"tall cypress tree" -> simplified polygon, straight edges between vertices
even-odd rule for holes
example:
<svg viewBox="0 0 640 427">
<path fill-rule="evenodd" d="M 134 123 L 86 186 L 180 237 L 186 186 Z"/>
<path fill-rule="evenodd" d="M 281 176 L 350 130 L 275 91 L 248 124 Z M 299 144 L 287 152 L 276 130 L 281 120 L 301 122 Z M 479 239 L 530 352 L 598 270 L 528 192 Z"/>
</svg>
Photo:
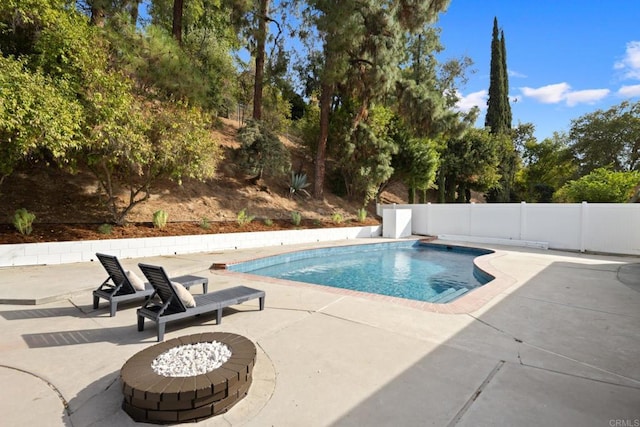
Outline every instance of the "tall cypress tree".
<svg viewBox="0 0 640 427">
<path fill-rule="evenodd" d="M 512 125 L 512 114 L 509 99 L 509 83 L 507 67 L 507 61 L 506 46 L 504 34 L 504 31 L 501 31 L 501 48 L 502 70 L 504 78 L 503 80 L 504 86 L 502 94 L 504 99 L 503 99 L 505 110 L 505 122 L 507 129 L 511 129 Z"/>
<path fill-rule="evenodd" d="M 494 18 L 491 47 L 490 77 L 489 98 L 487 104 L 488 105 L 485 121 L 485 127 L 490 127 L 491 133 L 496 134 L 506 133 L 511 127 L 511 111 L 508 98 L 508 81 L 506 61 L 506 52 L 504 40 L 504 34 L 500 37 L 497 18 Z"/>
<path fill-rule="evenodd" d="M 512 113 L 509 101 L 509 89 L 506 58 L 506 52 L 504 32 L 499 30 L 497 18 L 494 17 L 491 48 L 490 80 L 489 95 L 485 120 L 485 127 L 490 127 L 490 132 L 499 138 L 501 149 L 499 172 L 501 176 L 499 186 L 491 190 L 487 195 L 487 200 L 491 202 L 510 202 L 517 165 L 517 153 L 514 149 L 510 134 L 511 130 Z"/>
</svg>

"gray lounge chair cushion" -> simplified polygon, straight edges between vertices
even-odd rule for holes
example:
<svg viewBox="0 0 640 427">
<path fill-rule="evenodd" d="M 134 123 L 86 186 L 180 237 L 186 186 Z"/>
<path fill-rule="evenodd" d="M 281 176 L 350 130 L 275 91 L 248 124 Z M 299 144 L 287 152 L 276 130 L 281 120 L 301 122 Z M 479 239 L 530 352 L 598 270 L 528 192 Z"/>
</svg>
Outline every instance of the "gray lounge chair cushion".
<svg viewBox="0 0 640 427">
<path fill-rule="evenodd" d="M 125 273 L 129 281 L 133 288 L 137 291 L 144 291 L 145 289 L 145 283 L 136 273 L 129 270 L 128 269 Z"/>
<path fill-rule="evenodd" d="M 185 306 L 185 307 L 190 308 L 196 307 L 196 303 L 192 294 L 181 284 L 172 280 L 171 283 L 175 289 L 176 293 Z"/>
</svg>

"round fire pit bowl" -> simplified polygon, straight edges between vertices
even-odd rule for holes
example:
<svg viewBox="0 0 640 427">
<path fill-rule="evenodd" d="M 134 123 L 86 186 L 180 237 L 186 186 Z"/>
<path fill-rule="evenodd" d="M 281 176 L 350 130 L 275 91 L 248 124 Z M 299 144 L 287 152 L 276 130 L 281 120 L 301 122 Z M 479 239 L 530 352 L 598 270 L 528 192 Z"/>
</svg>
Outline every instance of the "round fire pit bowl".
<svg viewBox="0 0 640 427">
<path fill-rule="evenodd" d="M 252 380 L 252 372 L 256 357 L 256 346 L 246 338 L 237 334 L 216 332 L 197 334 L 176 338 L 157 344 L 139 352 L 129 359 L 122 367 L 120 376 L 124 394 L 123 409 L 134 421 L 161 424 L 187 422 L 194 422 L 224 413 L 246 396 Z M 153 370 L 152 365 L 153 359 L 175 347 L 186 346 L 199 343 L 210 343 L 214 341 L 226 345 L 232 353 L 228 360 L 218 367 L 204 374 L 185 377 L 168 377 L 160 375 Z"/>
</svg>

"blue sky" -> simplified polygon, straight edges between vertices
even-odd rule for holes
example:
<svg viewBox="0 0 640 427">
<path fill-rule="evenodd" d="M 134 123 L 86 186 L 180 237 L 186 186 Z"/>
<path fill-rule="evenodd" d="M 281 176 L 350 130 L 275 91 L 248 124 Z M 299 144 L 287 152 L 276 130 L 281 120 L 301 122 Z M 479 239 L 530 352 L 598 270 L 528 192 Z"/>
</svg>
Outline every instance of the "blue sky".
<svg viewBox="0 0 640 427">
<path fill-rule="evenodd" d="M 491 36 L 494 16 L 498 18 L 499 27 L 504 31 L 506 43 L 513 125 L 529 122 L 535 124 L 538 141 L 551 136 L 555 130 L 569 132 L 571 120 L 593 111 L 606 109 L 625 100 L 640 101 L 640 0 L 611 0 L 607 1 L 569 0 L 452 0 L 448 9 L 435 24 L 441 28 L 441 42 L 446 47 L 440 59 L 468 56 L 473 60 L 475 73 L 468 75 L 469 81 L 460 90 L 461 100 L 458 107 L 465 109 L 477 104 L 482 110 L 477 125 L 484 126 L 489 78 Z"/>
</svg>

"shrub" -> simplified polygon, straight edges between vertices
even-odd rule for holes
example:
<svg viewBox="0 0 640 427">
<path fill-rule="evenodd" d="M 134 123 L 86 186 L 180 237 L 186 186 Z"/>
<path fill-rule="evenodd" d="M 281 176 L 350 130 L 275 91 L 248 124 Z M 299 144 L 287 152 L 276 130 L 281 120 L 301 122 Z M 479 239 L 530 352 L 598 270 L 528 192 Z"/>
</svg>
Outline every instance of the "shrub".
<svg viewBox="0 0 640 427">
<path fill-rule="evenodd" d="M 105 223 L 101 225 L 100 225 L 97 230 L 99 234 L 110 235 L 113 231 L 113 227 L 111 224 Z"/>
<path fill-rule="evenodd" d="M 27 235 L 31 234 L 32 230 L 32 224 L 36 217 L 35 214 L 28 212 L 25 208 L 21 208 L 17 210 L 16 209 L 13 220 L 13 224 L 19 233 L 23 235 Z"/>
<path fill-rule="evenodd" d="M 342 214 L 335 212 L 332 216 L 332 221 L 337 224 L 338 224 L 342 223 L 344 219 L 343 218 Z"/>
<path fill-rule="evenodd" d="M 201 228 L 207 230 L 211 228 L 211 225 L 209 219 L 205 217 L 203 217 L 200 222 L 199 225 Z"/>
<path fill-rule="evenodd" d="M 263 174 L 266 176 L 277 176 L 285 173 L 290 167 L 290 156 L 289 152 L 275 133 L 267 128 L 261 121 L 249 120 L 245 126 L 239 130 L 237 136 L 242 146 L 237 150 L 238 158 L 238 163 L 242 168 L 251 173 L 256 174 L 256 178 L 262 178 Z"/>
<path fill-rule="evenodd" d="M 163 210 L 157 210 L 153 215 L 153 224 L 155 228 L 161 229 L 161 230 L 165 228 L 167 224 L 168 214 Z"/>
<path fill-rule="evenodd" d="M 242 227 L 243 226 L 252 222 L 255 217 L 254 215 L 249 215 L 246 210 L 246 208 L 243 208 L 237 215 L 237 221 L 238 225 Z"/>
<path fill-rule="evenodd" d="M 365 208 L 359 208 L 357 212 L 357 217 L 358 221 L 362 223 L 366 220 L 367 214 L 367 212 Z"/>
<path fill-rule="evenodd" d="M 273 221 L 271 219 L 267 218 L 266 217 L 263 221 L 265 225 L 271 227 L 273 225 Z"/>
<path fill-rule="evenodd" d="M 302 215 L 300 212 L 296 211 L 292 212 L 291 211 L 291 216 L 293 225 L 298 226 L 299 226 L 302 220 Z"/>
</svg>

